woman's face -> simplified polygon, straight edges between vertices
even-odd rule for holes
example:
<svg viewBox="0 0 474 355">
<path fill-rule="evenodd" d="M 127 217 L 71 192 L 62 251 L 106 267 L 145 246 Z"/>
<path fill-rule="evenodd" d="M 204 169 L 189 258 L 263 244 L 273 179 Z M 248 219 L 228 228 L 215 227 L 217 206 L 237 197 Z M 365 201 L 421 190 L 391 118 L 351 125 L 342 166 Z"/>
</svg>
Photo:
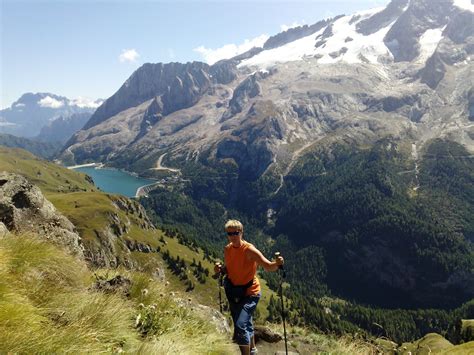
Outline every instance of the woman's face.
<svg viewBox="0 0 474 355">
<path fill-rule="evenodd" d="M 235 246 L 240 246 L 242 237 L 242 231 L 236 228 L 228 228 L 226 232 L 227 232 L 228 239 L 230 243 L 231 243 Z"/>
</svg>

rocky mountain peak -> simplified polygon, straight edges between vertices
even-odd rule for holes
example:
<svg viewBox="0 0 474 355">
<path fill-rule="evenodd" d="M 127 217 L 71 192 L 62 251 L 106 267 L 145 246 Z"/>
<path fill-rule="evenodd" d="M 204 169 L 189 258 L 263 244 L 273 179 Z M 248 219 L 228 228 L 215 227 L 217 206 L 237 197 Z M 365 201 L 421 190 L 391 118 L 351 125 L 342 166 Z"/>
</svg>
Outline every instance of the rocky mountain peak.
<svg viewBox="0 0 474 355">
<path fill-rule="evenodd" d="M 26 93 L 22 95 L 19 99 L 12 104 L 12 108 L 18 107 L 31 108 L 40 106 L 43 107 L 48 107 L 40 104 L 41 100 L 49 97 L 60 102 L 69 101 L 66 97 L 61 96 L 50 93 L 33 93 L 29 92 L 31 93 Z"/>
<path fill-rule="evenodd" d="M 387 6 L 386 8 L 367 19 L 358 22 L 356 26 L 357 32 L 361 33 L 365 35 L 369 35 L 374 33 L 386 27 L 394 21 L 403 13 L 409 2 L 409 0 L 392 0 Z"/>
<path fill-rule="evenodd" d="M 76 114 L 88 114 L 89 117 L 95 109 L 103 100 L 92 101 L 84 98 L 71 99 L 50 93 L 25 93 L 8 108 L 4 109 L 0 111 L 0 133 L 6 133 L 21 137 L 35 137 L 40 133 L 41 129 L 60 117 L 67 119 Z M 80 127 L 76 127 L 75 131 L 83 126 L 83 122 L 81 122 Z"/>
<path fill-rule="evenodd" d="M 323 28 L 327 27 L 335 19 L 325 19 L 327 20 L 322 20 L 310 26 L 307 25 L 291 28 L 287 30 L 276 35 L 272 36 L 264 43 L 263 48 L 266 50 L 276 48 L 299 39 L 313 34 L 317 32 Z"/>
<path fill-rule="evenodd" d="M 209 87 L 211 80 L 209 73 L 209 65 L 199 62 L 190 62 L 184 64 L 178 63 L 156 64 L 146 63 L 134 72 L 131 76 L 114 95 L 105 101 L 103 105 L 99 107 L 84 128 L 88 129 L 102 122 L 120 112 L 140 104 L 155 97 L 161 97 L 163 114 L 168 114 L 177 110 L 191 106 L 196 103 Z"/>
<path fill-rule="evenodd" d="M 449 22 L 452 16 L 454 11 L 458 11 L 453 6 L 452 0 L 439 0 L 435 2 L 427 0 L 411 0 L 405 12 L 404 11 L 390 29 L 384 39 L 384 43 L 390 50 L 396 62 L 403 61 L 413 61 L 420 53 L 420 48 L 419 39 L 429 30 L 437 30 L 442 31 Z"/>
</svg>

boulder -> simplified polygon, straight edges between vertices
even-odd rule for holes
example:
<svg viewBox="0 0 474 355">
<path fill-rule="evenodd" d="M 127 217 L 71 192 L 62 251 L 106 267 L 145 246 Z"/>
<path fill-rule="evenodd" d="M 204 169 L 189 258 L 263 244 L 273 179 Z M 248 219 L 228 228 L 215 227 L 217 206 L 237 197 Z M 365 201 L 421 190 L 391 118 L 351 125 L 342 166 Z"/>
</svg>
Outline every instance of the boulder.
<svg viewBox="0 0 474 355">
<path fill-rule="evenodd" d="M 280 341 L 284 338 L 279 334 L 274 332 L 268 328 L 263 326 L 255 326 L 254 329 L 255 337 L 255 341 L 257 342 L 261 340 L 265 341 L 269 343 L 275 343 Z"/>
<path fill-rule="evenodd" d="M 131 280 L 120 275 L 118 275 L 113 278 L 108 280 L 99 280 L 94 284 L 93 289 L 101 291 L 105 293 L 121 293 L 126 297 L 130 296 Z"/>
<path fill-rule="evenodd" d="M 23 176 L 11 173 L 4 172 L 0 172 L 0 222 L 8 231 L 19 234 L 26 233 L 33 233 L 45 238 L 56 244 L 66 248 L 73 254 L 82 258 L 84 249 L 80 237 L 76 231 L 74 226 L 67 218 L 57 211 L 53 204 L 46 199 L 39 188 L 32 184 Z M 4 229 L 1 225 L 0 229 Z"/>
</svg>

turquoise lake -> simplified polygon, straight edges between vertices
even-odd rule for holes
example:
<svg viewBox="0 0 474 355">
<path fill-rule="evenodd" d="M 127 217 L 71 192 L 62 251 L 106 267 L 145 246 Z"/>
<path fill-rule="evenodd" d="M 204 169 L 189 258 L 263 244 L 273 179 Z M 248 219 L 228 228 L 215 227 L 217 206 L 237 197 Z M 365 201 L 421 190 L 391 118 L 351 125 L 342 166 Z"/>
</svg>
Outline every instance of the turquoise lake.
<svg viewBox="0 0 474 355">
<path fill-rule="evenodd" d="M 135 197 L 136 192 L 139 187 L 156 182 L 156 181 L 137 177 L 120 170 L 103 168 L 97 169 L 93 167 L 81 167 L 73 169 L 85 173 L 92 178 L 96 186 L 100 188 L 104 192 L 121 194 L 128 197 Z"/>
</svg>

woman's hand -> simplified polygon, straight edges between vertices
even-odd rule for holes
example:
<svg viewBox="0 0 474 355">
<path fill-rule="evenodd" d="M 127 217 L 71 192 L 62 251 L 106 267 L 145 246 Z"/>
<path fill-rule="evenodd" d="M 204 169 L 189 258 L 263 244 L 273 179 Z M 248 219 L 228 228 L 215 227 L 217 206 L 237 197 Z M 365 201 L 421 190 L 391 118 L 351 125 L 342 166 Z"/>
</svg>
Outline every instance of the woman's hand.
<svg viewBox="0 0 474 355">
<path fill-rule="evenodd" d="M 278 266 L 282 266 L 284 263 L 284 258 L 281 256 L 277 256 L 275 260 L 275 261 Z"/>
</svg>

